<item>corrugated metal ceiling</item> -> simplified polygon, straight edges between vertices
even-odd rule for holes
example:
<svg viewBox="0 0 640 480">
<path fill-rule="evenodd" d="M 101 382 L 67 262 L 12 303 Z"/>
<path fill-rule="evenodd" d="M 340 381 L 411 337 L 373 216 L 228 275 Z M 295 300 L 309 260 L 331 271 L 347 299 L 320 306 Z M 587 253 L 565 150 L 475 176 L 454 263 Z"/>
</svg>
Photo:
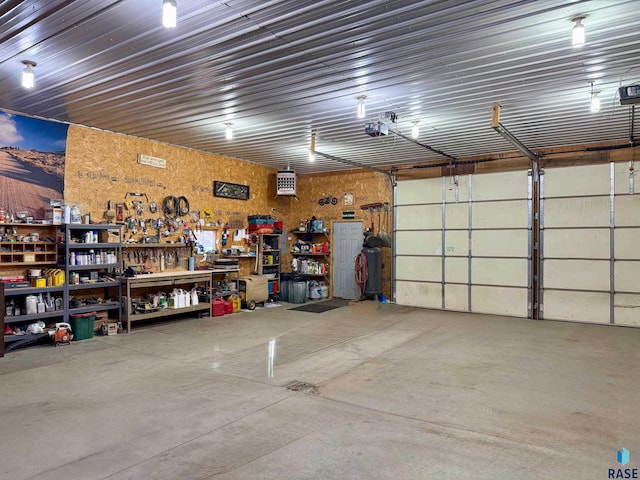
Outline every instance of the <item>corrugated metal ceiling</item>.
<svg viewBox="0 0 640 480">
<path fill-rule="evenodd" d="M 178 0 L 178 27 L 166 30 L 161 23 L 161 0 L 10 0 L 0 3 L 0 108 L 149 138 L 281 168 L 290 164 L 299 174 L 348 169 L 348 165 L 319 157 L 312 163 L 307 160 L 311 132 L 315 130 L 317 151 L 376 167 L 436 160 L 442 158 L 395 135 L 373 138 L 364 133 L 365 120 L 391 110 L 399 115 L 397 129 L 407 134 L 415 120 L 421 127 L 420 141 L 456 157 L 495 154 L 514 149 L 491 128 L 491 104 L 502 104 L 502 121 L 529 149 L 614 140 L 626 141 L 629 135 L 629 108 L 618 105 L 617 86 L 640 80 L 640 10 L 636 1 L 590 1 L 321 1 Z M 586 15 L 587 44 L 578 50 L 571 47 L 571 17 Z M 37 61 L 35 89 L 20 88 L 21 60 Z M 601 93 L 603 109 L 598 115 L 589 113 L 591 81 Z M 366 95 L 367 119 L 356 119 L 356 97 Z M 233 123 L 234 140 L 225 140 L 225 123 Z"/>
</svg>

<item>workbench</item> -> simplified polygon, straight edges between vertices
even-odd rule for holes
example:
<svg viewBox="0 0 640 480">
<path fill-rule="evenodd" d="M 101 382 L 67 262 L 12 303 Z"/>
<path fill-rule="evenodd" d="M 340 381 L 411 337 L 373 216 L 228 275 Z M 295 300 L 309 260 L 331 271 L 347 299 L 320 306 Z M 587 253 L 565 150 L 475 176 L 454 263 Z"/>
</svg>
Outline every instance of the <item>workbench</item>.
<svg viewBox="0 0 640 480">
<path fill-rule="evenodd" d="M 195 284 L 204 284 L 205 290 L 209 293 L 213 275 L 225 274 L 235 272 L 227 269 L 206 269 L 208 270 L 185 271 L 175 271 L 136 275 L 131 277 L 124 278 L 126 297 L 124 312 L 127 333 L 131 330 L 131 322 L 142 320 L 152 319 L 188 313 L 198 313 L 201 317 L 204 313 L 211 314 L 211 302 L 205 302 L 181 308 L 172 308 L 144 313 L 134 313 L 131 300 L 133 290 L 145 288 L 173 287 L 177 288 L 189 286 L 188 290 Z"/>
</svg>

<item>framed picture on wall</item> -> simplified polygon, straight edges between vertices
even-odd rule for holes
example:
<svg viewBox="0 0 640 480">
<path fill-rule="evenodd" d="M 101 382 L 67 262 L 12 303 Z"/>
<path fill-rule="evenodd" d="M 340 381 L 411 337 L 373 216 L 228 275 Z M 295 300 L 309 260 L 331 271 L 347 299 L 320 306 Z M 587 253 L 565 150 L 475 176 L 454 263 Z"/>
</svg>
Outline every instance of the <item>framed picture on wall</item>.
<svg viewBox="0 0 640 480">
<path fill-rule="evenodd" d="M 213 192 L 214 196 L 227 198 L 244 200 L 248 200 L 250 196 L 250 187 L 246 185 L 235 184 L 223 181 L 213 181 Z"/>
</svg>

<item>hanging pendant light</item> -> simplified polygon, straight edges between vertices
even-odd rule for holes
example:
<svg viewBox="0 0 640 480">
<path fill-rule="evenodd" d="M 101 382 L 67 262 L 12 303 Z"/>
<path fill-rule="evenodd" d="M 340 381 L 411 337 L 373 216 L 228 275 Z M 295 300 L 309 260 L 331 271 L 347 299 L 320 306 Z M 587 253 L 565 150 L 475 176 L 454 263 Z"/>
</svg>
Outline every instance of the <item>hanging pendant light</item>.
<svg viewBox="0 0 640 480">
<path fill-rule="evenodd" d="M 573 48 L 578 48 L 582 47 L 585 43 L 585 28 L 581 21 L 586 17 L 582 16 L 578 16 L 573 18 L 574 25 L 572 29 L 572 44 Z"/>
<path fill-rule="evenodd" d="M 163 11 L 162 22 L 164 27 L 168 28 L 172 28 L 176 27 L 177 23 L 177 0 L 163 0 Z"/>
<path fill-rule="evenodd" d="M 232 123 L 226 123 L 225 126 L 225 136 L 226 140 L 232 140 L 233 138 L 233 136 Z"/>
<path fill-rule="evenodd" d="M 419 138 L 419 125 L 418 127 L 419 120 L 413 122 L 411 133 L 412 138 L 415 139 Z"/>
<path fill-rule="evenodd" d="M 599 95 L 600 91 L 594 91 L 594 84 L 592 81 L 591 86 L 591 96 L 590 109 L 591 113 L 600 113 L 601 103 Z"/>
<path fill-rule="evenodd" d="M 34 73 L 32 67 L 36 66 L 35 62 L 29 60 L 25 60 L 21 62 L 25 65 L 25 67 L 22 72 L 22 86 L 27 89 L 33 88 L 35 84 Z"/>
<path fill-rule="evenodd" d="M 358 101 L 357 108 L 357 117 L 361 119 L 365 117 L 366 113 L 366 107 L 364 101 L 366 98 L 366 96 L 360 96 L 356 97 Z"/>
<path fill-rule="evenodd" d="M 315 146 L 316 136 L 315 132 L 312 132 L 311 135 L 308 160 L 310 162 L 314 162 L 315 160 Z"/>
</svg>

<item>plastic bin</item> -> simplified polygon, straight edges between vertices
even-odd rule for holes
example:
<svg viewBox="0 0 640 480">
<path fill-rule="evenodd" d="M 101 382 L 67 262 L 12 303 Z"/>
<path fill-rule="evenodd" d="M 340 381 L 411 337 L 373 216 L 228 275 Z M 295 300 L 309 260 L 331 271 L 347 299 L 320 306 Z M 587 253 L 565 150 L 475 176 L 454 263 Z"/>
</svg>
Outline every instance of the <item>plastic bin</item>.
<svg viewBox="0 0 640 480">
<path fill-rule="evenodd" d="M 94 323 L 97 314 L 94 312 L 89 313 L 70 316 L 69 323 L 73 332 L 73 340 L 75 341 L 93 338 L 94 334 Z"/>
</svg>

